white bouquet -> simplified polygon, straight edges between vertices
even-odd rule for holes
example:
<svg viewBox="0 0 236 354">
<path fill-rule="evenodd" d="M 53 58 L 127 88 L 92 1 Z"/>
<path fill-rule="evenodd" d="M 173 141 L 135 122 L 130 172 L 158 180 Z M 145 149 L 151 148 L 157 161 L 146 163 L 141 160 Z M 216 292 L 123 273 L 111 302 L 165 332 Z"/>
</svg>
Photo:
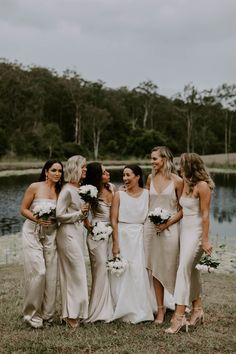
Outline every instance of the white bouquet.
<svg viewBox="0 0 236 354">
<path fill-rule="evenodd" d="M 167 210 L 163 208 L 157 207 L 159 208 L 155 208 L 153 211 L 149 212 L 148 216 L 151 222 L 152 222 L 156 225 L 159 224 L 163 224 L 167 222 L 171 216 L 171 213 Z"/>
<path fill-rule="evenodd" d="M 35 215 L 39 218 L 46 220 L 50 219 L 51 218 L 55 218 L 56 216 L 56 207 L 54 203 L 48 202 L 44 202 L 35 206 L 32 211 L 34 215 Z"/>
<path fill-rule="evenodd" d="M 95 205 L 98 203 L 98 191 L 96 187 L 92 185 L 84 185 L 80 187 L 78 192 L 81 198 L 84 202 L 89 203 Z"/>
<path fill-rule="evenodd" d="M 220 263 L 219 260 L 215 259 L 208 255 L 204 255 L 200 260 L 198 264 L 197 264 L 195 268 L 199 270 L 205 272 L 203 271 L 207 272 L 211 273 L 211 272 L 216 270 L 218 267 Z"/>
<path fill-rule="evenodd" d="M 94 241 L 107 240 L 110 235 L 111 235 L 113 230 L 112 227 L 107 224 L 108 223 L 103 222 L 99 221 L 101 222 L 96 222 L 92 227 L 92 232 L 91 230 L 92 238 Z"/>
<path fill-rule="evenodd" d="M 110 272 L 118 277 L 122 274 L 123 274 L 126 269 L 128 268 L 128 264 L 127 260 L 121 258 L 117 256 L 112 259 L 107 261 L 106 263 L 106 267 L 109 272 L 110 270 Z"/>
</svg>

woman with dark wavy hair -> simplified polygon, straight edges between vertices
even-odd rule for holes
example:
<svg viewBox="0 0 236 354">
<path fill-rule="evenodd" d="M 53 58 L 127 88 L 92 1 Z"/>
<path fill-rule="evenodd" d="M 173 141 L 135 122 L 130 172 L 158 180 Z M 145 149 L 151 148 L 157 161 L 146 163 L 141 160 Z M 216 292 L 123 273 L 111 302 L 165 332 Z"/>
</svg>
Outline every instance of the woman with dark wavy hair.
<svg viewBox="0 0 236 354">
<path fill-rule="evenodd" d="M 56 208 L 57 199 L 63 183 L 63 166 L 61 162 L 57 160 L 48 160 L 45 164 L 40 175 L 39 182 L 33 183 L 29 186 L 25 193 L 20 209 L 21 213 L 26 219 L 23 226 L 22 233 L 24 262 L 25 280 L 25 292 L 23 312 L 24 319 L 32 328 L 42 328 L 43 322 L 51 323 L 55 310 L 56 293 L 57 271 L 57 260 L 56 239 L 57 225 L 55 217 L 50 217 L 46 220 L 35 211 L 41 209 Z"/>
<path fill-rule="evenodd" d="M 142 170 L 138 165 L 132 164 L 124 166 L 123 175 L 124 188 L 115 194 L 112 207 L 113 245 L 112 251 L 114 257 L 119 255 L 128 262 L 128 267 L 124 273 L 117 279 L 116 275 L 111 276 L 111 284 L 112 294 L 115 305 L 115 309 L 114 314 L 111 320 L 120 319 L 126 322 L 136 323 L 144 321 L 153 321 L 153 316 L 151 302 L 151 295 L 148 276 L 145 266 L 143 239 L 143 232 L 144 222 L 147 216 L 148 210 L 148 202 L 149 198 L 147 190 L 143 188 L 143 179 Z"/>
<path fill-rule="evenodd" d="M 106 262 L 109 256 L 109 247 L 111 253 L 111 240 L 109 239 L 93 240 L 91 232 L 92 232 L 92 228 L 98 221 L 110 226 L 111 222 L 110 210 L 114 193 L 114 187 L 110 182 L 110 174 L 100 162 L 92 162 L 87 165 L 86 177 L 83 182 L 83 184 L 87 184 L 95 186 L 98 190 L 98 203 L 91 206 L 91 215 L 92 219 L 88 228 L 90 232 L 87 239 L 89 254 L 91 264 L 92 282 L 89 306 L 89 313 L 86 322 L 105 321 L 109 320 L 112 316 L 113 312 L 113 305 L 111 296 L 110 285 L 108 274 L 106 267 Z"/>
<path fill-rule="evenodd" d="M 201 286 L 199 276 L 199 271 L 195 268 L 204 251 L 207 255 L 211 255 L 212 247 L 208 239 L 211 193 L 214 187 L 214 183 L 206 169 L 201 157 L 195 153 L 183 153 L 180 159 L 180 167 L 184 182 L 184 188 L 180 200 L 183 210 L 183 217 L 181 226 L 180 241 L 180 254 L 174 296 L 176 307 L 174 315 L 172 319 L 171 326 L 165 332 L 170 334 L 177 333 L 182 327 L 194 326 L 204 321 L 204 313 L 202 308 L 201 293 Z M 191 304 L 192 302 L 192 310 L 189 322 L 186 321 L 185 314 L 185 308 Z"/>
</svg>

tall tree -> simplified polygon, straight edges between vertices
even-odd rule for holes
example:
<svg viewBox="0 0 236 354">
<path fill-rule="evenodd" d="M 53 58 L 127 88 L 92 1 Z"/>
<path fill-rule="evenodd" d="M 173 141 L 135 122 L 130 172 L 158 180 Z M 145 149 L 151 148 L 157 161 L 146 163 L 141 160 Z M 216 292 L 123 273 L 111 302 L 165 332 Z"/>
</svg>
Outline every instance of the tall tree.
<svg viewBox="0 0 236 354">
<path fill-rule="evenodd" d="M 225 135 L 224 133 L 225 145 L 225 154 L 228 154 L 231 150 L 232 125 L 233 120 L 232 120 L 235 114 L 236 108 L 236 86 L 234 83 L 233 85 L 223 84 L 216 89 L 216 97 L 217 99 L 221 104 L 223 108 L 224 120 L 224 129 Z"/>
<path fill-rule="evenodd" d="M 199 99 L 198 92 L 194 85 L 190 84 L 186 85 L 185 85 L 183 94 L 181 95 L 180 93 L 179 97 L 184 101 L 185 105 L 183 112 L 185 113 L 186 123 L 186 129 L 187 133 L 186 138 L 186 146 L 187 152 L 194 151 L 194 138 L 193 134 L 194 130 L 194 119 L 196 115 L 196 107 L 199 102 Z"/>
<path fill-rule="evenodd" d="M 141 83 L 136 87 L 135 91 L 139 93 L 139 98 L 141 98 L 143 102 L 144 114 L 143 112 L 142 126 L 145 130 L 146 129 L 148 121 L 152 114 L 153 112 L 155 99 L 159 96 L 158 95 L 157 91 L 159 87 L 150 80 Z"/>
<path fill-rule="evenodd" d="M 95 161 L 98 157 L 99 153 L 99 146 L 101 141 L 101 137 L 102 133 L 108 124 L 109 123 L 108 118 L 109 120 L 109 112 L 105 109 L 100 108 L 92 105 L 87 105 L 85 109 L 85 115 L 88 120 L 90 128 L 91 131 L 92 129 L 92 135 L 88 129 L 88 135 L 89 133 L 92 137 L 93 141 L 93 147 Z"/>
<path fill-rule="evenodd" d="M 83 98 L 85 90 L 84 89 L 86 85 L 86 81 L 82 79 L 80 75 L 74 71 L 68 70 L 66 70 L 63 75 L 65 81 L 64 81 L 70 95 L 70 97 L 74 106 L 75 114 L 75 121 L 74 125 L 75 129 L 74 134 L 74 142 L 79 145 L 81 145 L 82 141 L 82 112 Z"/>
</svg>

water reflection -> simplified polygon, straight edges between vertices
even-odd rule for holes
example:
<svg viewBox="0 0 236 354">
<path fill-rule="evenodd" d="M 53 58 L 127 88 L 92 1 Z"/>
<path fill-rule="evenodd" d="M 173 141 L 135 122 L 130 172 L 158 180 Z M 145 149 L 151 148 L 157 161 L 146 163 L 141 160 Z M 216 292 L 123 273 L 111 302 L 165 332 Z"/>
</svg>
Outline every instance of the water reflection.
<svg viewBox="0 0 236 354">
<path fill-rule="evenodd" d="M 231 223 L 236 215 L 236 202 L 235 204 L 236 196 L 236 174 L 214 174 L 213 177 L 216 184 L 216 188 L 213 195 L 212 202 L 212 209 L 213 217 L 220 223 L 225 223 L 223 222 Z"/>
<path fill-rule="evenodd" d="M 236 174 L 212 174 L 214 180 L 216 184 L 216 188 L 213 194 L 212 199 L 210 233 L 212 235 L 219 235 L 223 237 L 227 236 L 234 237 L 236 232 L 236 202 L 235 204 L 236 196 Z M 29 184 L 38 179 L 38 175 L 26 175 L 24 176 L 18 176 L 4 177 L 0 178 L 0 236 L 6 234 L 14 233 L 20 231 L 22 225 L 24 221 L 24 219 L 19 212 L 20 205 L 25 191 Z M 111 170 L 111 180 L 118 185 L 122 183 L 122 170 Z M 145 179 L 150 172 L 149 168 L 144 170 Z"/>
<path fill-rule="evenodd" d="M 19 232 L 24 221 L 24 217 L 21 216 L 19 212 L 20 205 L 25 191 L 29 184 L 37 180 L 39 175 L 25 175 L 23 176 L 19 176 L 1 177 L 0 180 L 0 236 L 6 234 L 14 233 Z"/>
</svg>

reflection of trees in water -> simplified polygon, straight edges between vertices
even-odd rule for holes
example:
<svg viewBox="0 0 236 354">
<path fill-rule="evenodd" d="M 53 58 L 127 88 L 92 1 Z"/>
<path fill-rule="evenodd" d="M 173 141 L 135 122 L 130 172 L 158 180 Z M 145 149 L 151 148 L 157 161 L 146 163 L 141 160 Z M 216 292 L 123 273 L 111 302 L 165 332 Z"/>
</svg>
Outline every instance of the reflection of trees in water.
<svg viewBox="0 0 236 354">
<path fill-rule="evenodd" d="M 4 217 L 0 219 L 0 236 L 2 236 L 6 234 L 14 233 L 18 231 L 19 231 L 19 220 L 15 217 L 10 218 L 6 217 Z"/>
<path fill-rule="evenodd" d="M 233 218 L 236 214 L 236 209 L 234 210 L 219 210 L 218 206 L 213 209 L 213 215 L 214 219 L 215 219 L 220 223 L 227 222 L 231 223 L 233 219 Z"/>
<path fill-rule="evenodd" d="M 236 207 L 235 203 L 236 197 L 236 191 L 235 187 L 236 183 L 236 174 L 217 174 L 214 179 L 217 187 L 213 194 L 212 199 L 212 207 L 213 215 L 214 219 L 221 223 L 225 222 L 230 224 L 236 216 Z"/>
</svg>

